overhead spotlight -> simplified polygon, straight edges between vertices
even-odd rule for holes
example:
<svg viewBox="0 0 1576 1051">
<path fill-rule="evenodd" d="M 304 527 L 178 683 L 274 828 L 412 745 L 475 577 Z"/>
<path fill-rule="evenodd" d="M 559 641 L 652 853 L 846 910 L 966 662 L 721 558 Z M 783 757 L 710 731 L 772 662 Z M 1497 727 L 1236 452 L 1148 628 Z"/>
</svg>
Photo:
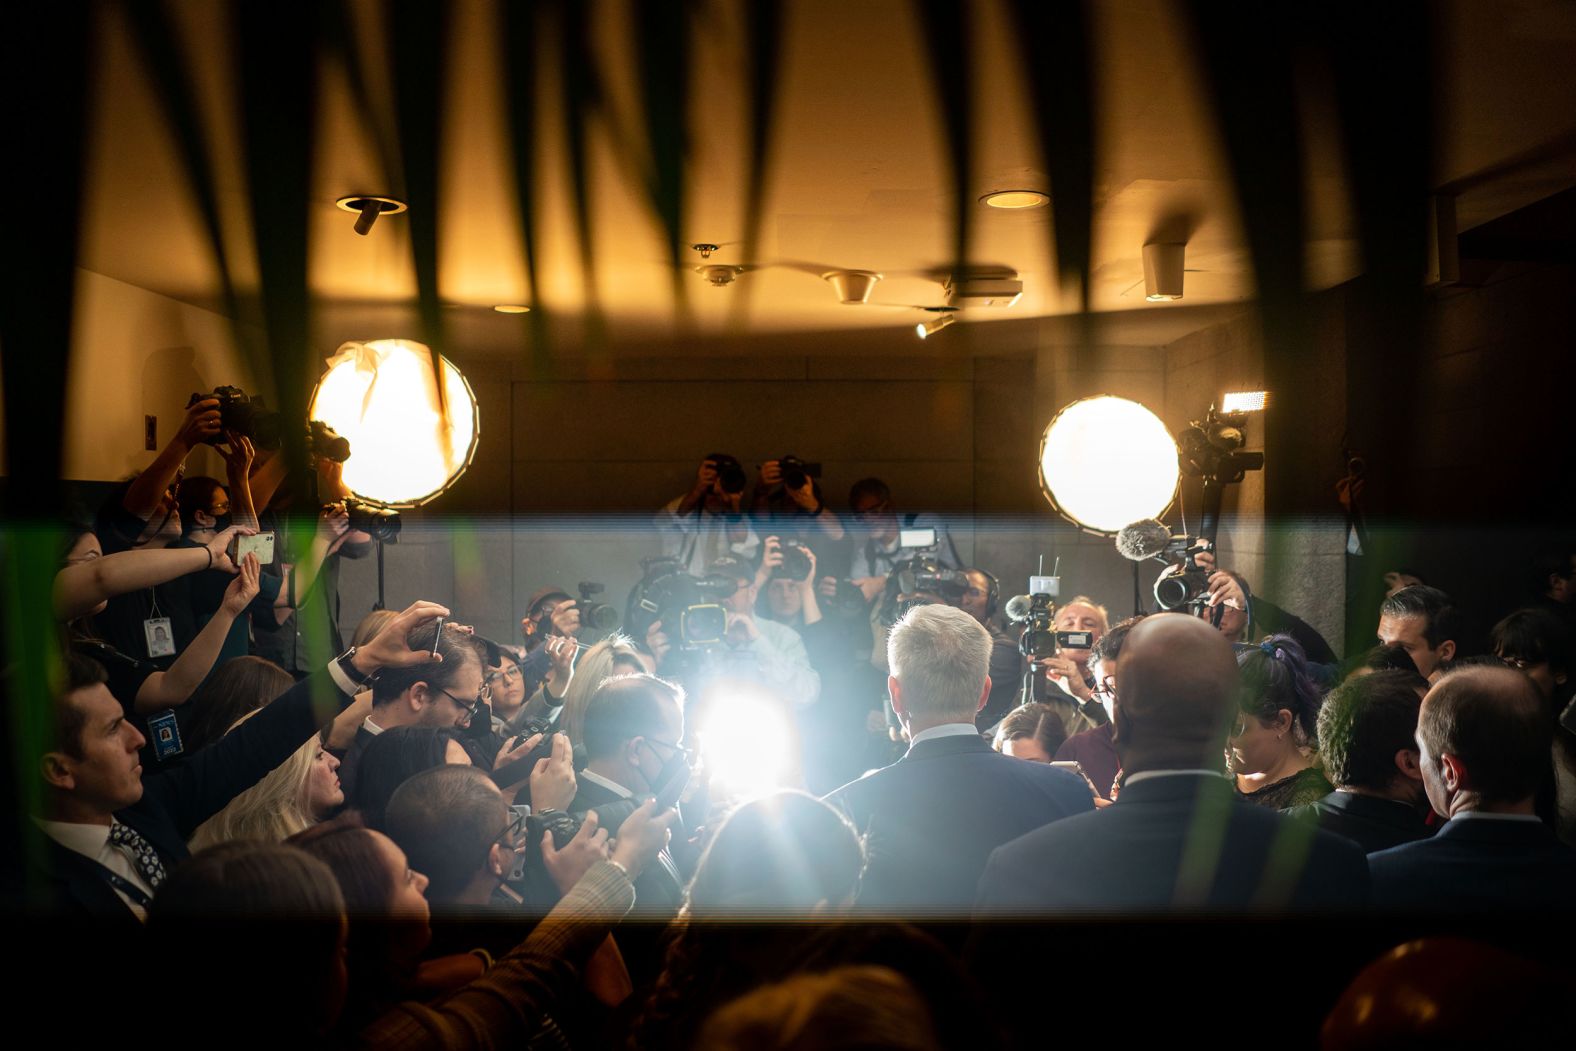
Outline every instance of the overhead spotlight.
<svg viewBox="0 0 1576 1051">
<path fill-rule="evenodd" d="M 1039 473 L 1042 491 L 1054 508 L 1080 528 L 1102 535 L 1113 535 L 1132 522 L 1161 518 L 1170 506 L 1180 479 L 1178 446 L 1163 422 L 1145 406 L 1126 399 L 1105 395 L 1075 401 L 1061 409 L 1047 427 L 1041 440 Z"/>
<path fill-rule="evenodd" d="M 1244 413 L 1264 410 L 1267 406 L 1269 395 L 1268 391 L 1231 392 L 1223 395 L 1220 410 L 1223 414 Z"/>
<path fill-rule="evenodd" d="M 1142 248 L 1142 257 L 1147 301 L 1154 302 L 1181 300 L 1183 294 L 1185 244 L 1178 243 L 1145 244 Z"/>
<path fill-rule="evenodd" d="M 923 340 L 949 326 L 958 319 L 951 313 L 943 313 L 938 316 L 916 325 L 916 335 Z"/>
<path fill-rule="evenodd" d="M 990 207 L 1007 210 L 1021 210 L 1041 207 L 1049 203 L 1050 197 L 1043 192 L 1030 190 L 1004 190 L 987 193 L 980 198 L 981 202 Z"/>
<path fill-rule="evenodd" d="M 340 210 L 359 214 L 354 226 L 356 233 L 365 237 L 369 233 L 379 216 L 386 214 L 398 214 L 406 211 L 408 206 L 405 202 L 391 197 L 366 195 L 353 195 L 337 199 L 335 203 Z"/>
</svg>

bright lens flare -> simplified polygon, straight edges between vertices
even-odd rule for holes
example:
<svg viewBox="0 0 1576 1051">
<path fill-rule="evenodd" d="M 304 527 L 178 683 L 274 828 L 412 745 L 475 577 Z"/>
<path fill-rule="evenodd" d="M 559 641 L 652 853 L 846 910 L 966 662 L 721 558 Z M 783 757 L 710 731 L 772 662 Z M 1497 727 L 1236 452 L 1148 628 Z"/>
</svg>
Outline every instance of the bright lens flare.
<svg viewBox="0 0 1576 1051">
<path fill-rule="evenodd" d="M 1057 510 L 1078 525 L 1093 532 L 1112 534 L 1141 519 L 1161 517 L 1171 504 L 1180 477 L 1176 444 L 1160 418 L 1137 402 L 1111 396 L 1099 396 L 1074 402 L 1062 409 L 1048 426 L 1041 443 L 1040 474 L 1043 489 Z"/>
<path fill-rule="evenodd" d="M 475 451 L 479 430 L 477 403 L 467 381 L 451 361 L 440 358 L 449 415 L 446 424 L 440 410 L 429 347 L 410 340 L 389 339 L 344 343 L 331 359 L 313 397 L 309 417 L 325 422 L 348 440 L 353 453 L 344 465 L 343 481 L 357 495 L 390 504 L 412 506 L 426 502 L 446 489 L 467 468 Z"/>
<path fill-rule="evenodd" d="M 743 687 L 726 690 L 713 697 L 698 733 L 704 766 L 712 773 L 713 782 L 726 796 L 737 799 L 755 798 L 783 788 L 791 771 L 791 755 L 795 733 L 782 703 Z"/>
</svg>

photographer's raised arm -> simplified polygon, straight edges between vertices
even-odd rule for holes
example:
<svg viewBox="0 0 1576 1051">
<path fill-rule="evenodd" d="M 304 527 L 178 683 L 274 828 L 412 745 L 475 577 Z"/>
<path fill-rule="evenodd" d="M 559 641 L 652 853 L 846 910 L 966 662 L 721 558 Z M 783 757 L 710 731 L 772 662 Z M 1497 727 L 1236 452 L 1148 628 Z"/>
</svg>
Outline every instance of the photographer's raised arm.
<svg viewBox="0 0 1576 1051">
<path fill-rule="evenodd" d="M 238 574 L 227 589 L 222 603 L 209 621 L 166 671 L 153 673 L 144 680 L 135 697 L 135 710 L 142 714 L 149 714 L 184 704 L 213 668 L 235 618 L 241 614 L 256 596 L 259 588 L 259 564 L 255 555 L 247 554 L 243 559 Z"/>
<path fill-rule="evenodd" d="M 69 621 L 90 613 L 101 603 L 113 597 L 161 584 L 181 576 L 211 568 L 234 573 L 236 568 L 227 555 L 228 546 L 236 535 L 250 535 L 254 530 L 233 526 L 219 534 L 205 547 L 141 549 L 119 552 L 66 566 L 57 573 L 54 585 L 53 602 L 56 620 Z"/>
<path fill-rule="evenodd" d="M 250 471 L 255 455 L 253 444 L 246 436 L 233 431 L 225 431 L 227 448 L 221 450 L 226 466 L 229 489 L 231 520 L 233 524 L 248 527 L 256 531 L 259 525 L 250 482 Z"/>
<path fill-rule="evenodd" d="M 250 473 L 249 488 L 255 507 L 269 508 L 280 485 L 284 482 L 286 474 L 285 459 L 281 450 L 276 449 L 265 453 L 259 460 L 255 461 Z"/>
<path fill-rule="evenodd" d="M 151 464 L 132 481 L 121 501 L 125 510 L 145 520 L 153 514 L 165 492 L 174 482 L 183 464 L 195 446 L 220 431 L 219 400 L 210 397 L 199 400 L 188 408 L 181 426 Z"/>
</svg>

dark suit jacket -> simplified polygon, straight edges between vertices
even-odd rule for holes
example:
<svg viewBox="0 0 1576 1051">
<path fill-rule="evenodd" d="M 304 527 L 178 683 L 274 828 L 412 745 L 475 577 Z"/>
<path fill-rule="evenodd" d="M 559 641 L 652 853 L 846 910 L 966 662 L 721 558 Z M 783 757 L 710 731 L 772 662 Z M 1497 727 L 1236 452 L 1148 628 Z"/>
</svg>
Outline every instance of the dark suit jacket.
<svg viewBox="0 0 1576 1051">
<path fill-rule="evenodd" d="M 1232 797 L 1232 784 L 1223 778 L 1200 774 L 1164 776 L 1126 784 L 1114 805 L 1050 825 L 995 850 L 980 883 L 980 913 L 1155 910 L 1193 907 L 1207 909 L 1336 909 L 1364 907 L 1369 898 L 1369 879 L 1363 852 L 1353 843 Z"/>
<path fill-rule="evenodd" d="M 635 882 L 636 896 L 633 914 L 638 918 L 667 920 L 676 915 L 683 899 L 683 880 L 670 852 L 665 848 L 653 863 L 647 864 Z M 568 812 L 578 817 L 593 809 L 598 809 L 599 828 L 606 828 L 610 836 L 616 835 L 623 816 L 628 816 L 617 804 L 629 802 L 607 788 L 580 777 L 576 794 Z M 617 819 L 603 818 L 604 807 L 612 807 Z"/>
<path fill-rule="evenodd" d="M 143 797 L 130 807 L 116 813 L 115 818 L 142 835 L 157 852 L 167 871 L 189 855 L 186 842 L 198 827 L 291 756 L 319 729 L 311 701 L 314 689 L 329 690 L 343 707 L 350 699 L 340 694 L 326 670 L 299 682 L 223 738 L 189 756 L 184 762 L 143 778 Z M 134 916 L 103 878 L 103 871 L 96 863 L 49 840 L 44 858 L 45 878 L 52 885 L 54 905 L 61 912 L 136 923 Z"/>
<path fill-rule="evenodd" d="M 347 800 L 352 798 L 359 768 L 359 761 L 366 748 L 377 737 L 363 725 L 358 727 L 356 733 L 350 746 L 340 758 L 340 766 L 338 774 L 344 795 Z"/>
<path fill-rule="evenodd" d="M 867 839 L 869 863 L 858 897 L 860 906 L 907 915 L 966 915 L 971 911 L 979 876 L 992 849 L 1050 822 L 1094 808 L 1088 785 L 1070 772 L 994 752 L 978 735 L 935 738 L 912 746 L 901 760 L 832 792 L 826 800 L 844 812 Z"/>
<path fill-rule="evenodd" d="M 1333 791 L 1318 801 L 1288 809 L 1285 814 L 1296 819 L 1311 821 L 1320 828 L 1356 842 L 1367 854 L 1402 844 L 1428 838 L 1433 832 L 1422 815 L 1415 807 L 1400 801 Z"/>
<path fill-rule="evenodd" d="M 1450 820 L 1430 839 L 1395 847 L 1369 855 L 1376 908 L 1441 911 L 1482 910 L 1526 910 L 1567 911 L 1576 906 L 1576 850 L 1559 842 L 1543 823 L 1470 818 Z"/>
</svg>

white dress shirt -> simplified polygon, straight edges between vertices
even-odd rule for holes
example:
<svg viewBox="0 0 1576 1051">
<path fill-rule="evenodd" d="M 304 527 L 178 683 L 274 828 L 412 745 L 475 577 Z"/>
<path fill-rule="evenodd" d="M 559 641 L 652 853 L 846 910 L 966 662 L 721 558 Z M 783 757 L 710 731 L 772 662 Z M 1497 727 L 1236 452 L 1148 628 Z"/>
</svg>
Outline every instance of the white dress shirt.
<svg viewBox="0 0 1576 1051">
<path fill-rule="evenodd" d="M 139 874 L 129 854 L 125 851 L 109 844 L 111 825 L 71 823 L 35 819 L 38 826 L 47 836 L 66 849 L 97 863 L 142 891 L 151 899 L 155 892 Z M 146 921 L 146 909 L 119 888 L 111 884 L 115 892 L 139 920 Z"/>
<path fill-rule="evenodd" d="M 910 741 L 910 747 L 928 740 L 958 736 L 980 736 L 979 731 L 973 723 L 949 723 L 931 727 L 913 736 Z"/>
<path fill-rule="evenodd" d="M 632 798 L 634 793 L 616 782 L 589 769 L 583 769 L 576 775 L 581 779 L 598 785 L 614 793 L 621 798 Z"/>
</svg>

